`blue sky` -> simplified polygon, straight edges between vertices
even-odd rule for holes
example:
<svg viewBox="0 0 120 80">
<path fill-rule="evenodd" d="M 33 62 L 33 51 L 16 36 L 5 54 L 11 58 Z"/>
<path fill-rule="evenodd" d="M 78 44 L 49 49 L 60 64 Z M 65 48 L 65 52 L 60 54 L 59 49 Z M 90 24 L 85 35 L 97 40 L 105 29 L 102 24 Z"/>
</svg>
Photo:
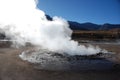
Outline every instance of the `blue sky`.
<svg viewBox="0 0 120 80">
<path fill-rule="evenodd" d="M 82 23 L 87 22 L 91 22 L 99 24 L 108 23 L 116 24 L 120 24 L 120 0 L 37 0 L 39 1 L 38 5 L 38 9 L 39 8 L 45 12 L 47 14 L 51 16 L 59 16 L 65 18 L 67 20 L 76 21 Z"/>
</svg>

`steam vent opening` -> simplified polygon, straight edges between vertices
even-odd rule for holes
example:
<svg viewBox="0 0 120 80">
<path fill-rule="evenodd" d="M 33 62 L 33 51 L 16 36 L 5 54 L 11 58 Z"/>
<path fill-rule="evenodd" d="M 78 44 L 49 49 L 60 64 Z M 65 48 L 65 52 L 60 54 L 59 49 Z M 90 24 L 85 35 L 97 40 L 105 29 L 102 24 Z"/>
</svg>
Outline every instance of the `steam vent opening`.
<svg viewBox="0 0 120 80">
<path fill-rule="evenodd" d="M 29 62 L 32 63 L 34 68 L 42 70 L 63 71 L 79 71 L 94 70 L 98 71 L 101 70 L 112 70 L 116 64 L 108 59 L 111 59 L 113 55 L 114 57 L 114 54 L 112 53 L 99 53 L 91 55 L 70 55 L 66 53 L 59 53 L 47 50 L 48 49 L 44 49 L 36 48 L 38 49 L 34 49 L 23 51 L 19 56 L 21 59 Z"/>
</svg>

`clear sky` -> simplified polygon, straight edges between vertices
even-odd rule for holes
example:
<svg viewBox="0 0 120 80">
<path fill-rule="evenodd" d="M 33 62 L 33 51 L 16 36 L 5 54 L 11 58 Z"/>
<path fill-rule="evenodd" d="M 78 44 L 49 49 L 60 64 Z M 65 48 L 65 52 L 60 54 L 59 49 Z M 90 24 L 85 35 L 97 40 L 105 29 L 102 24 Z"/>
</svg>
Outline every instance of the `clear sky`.
<svg viewBox="0 0 120 80">
<path fill-rule="evenodd" d="M 59 16 L 65 18 L 67 20 L 76 21 L 82 23 L 87 22 L 91 22 L 99 24 L 107 23 L 120 24 L 120 0 L 37 0 L 39 1 L 38 5 L 38 9 L 39 8 L 42 10 L 47 14 L 51 16 Z"/>
</svg>

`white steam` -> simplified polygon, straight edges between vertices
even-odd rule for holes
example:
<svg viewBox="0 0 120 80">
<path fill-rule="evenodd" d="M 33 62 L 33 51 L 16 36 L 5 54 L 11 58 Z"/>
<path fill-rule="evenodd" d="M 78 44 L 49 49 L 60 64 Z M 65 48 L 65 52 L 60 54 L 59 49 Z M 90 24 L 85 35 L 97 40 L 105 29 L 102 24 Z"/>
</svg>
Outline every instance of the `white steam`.
<svg viewBox="0 0 120 80">
<path fill-rule="evenodd" d="M 36 4 L 37 6 L 38 1 L 36 0 L 0 0 L 0 29 L 5 33 L 7 37 L 8 37 L 15 41 L 13 43 L 18 45 L 19 46 L 25 46 L 26 42 L 30 42 L 33 46 L 34 45 L 50 50 L 48 51 L 52 51 L 62 53 L 66 53 L 72 55 L 86 55 L 95 54 L 101 51 L 101 49 L 99 48 L 95 48 L 91 46 L 90 47 L 86 47 L 83 45 L 79 45 L 78 42 L 71 40 L 71 37 L 72 31 L 69 27 L 69 25 L 66 20 L 57 17 L 53 17 L 53 21 L 50 21 L 46 19 L 45 13 L 41 10 L 37 9 Z"/>
</svg>

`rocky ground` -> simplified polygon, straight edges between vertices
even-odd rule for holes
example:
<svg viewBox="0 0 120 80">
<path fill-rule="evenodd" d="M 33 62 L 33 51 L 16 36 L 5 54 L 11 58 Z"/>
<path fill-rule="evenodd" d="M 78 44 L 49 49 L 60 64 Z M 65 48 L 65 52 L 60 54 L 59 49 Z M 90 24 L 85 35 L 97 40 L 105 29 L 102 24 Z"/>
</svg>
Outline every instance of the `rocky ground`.
<svg viewBox="0 0 120 80">
<path fill-rule="evenodd" d="M 18 49 L 14 48 L 10 48 L 9 45 L 5 45 L 5 43 L 2 43 L 0 50 L 0 80 L 120 80 L 120 73 L 119 69 L 115 68 L 112 70 L 92 71 L 94 70 L 84 71 L 55 71 L 41 70 L 34 68 L 33 64 L 30 63 L 26 61 L 21 60 L 18 55 L 23 51 L 27 49 L 31 49 L 29 48 L 22 48 Z M 99 44 L 95 43 L 97 44 L 91 44 L 94 45 L 99 45 L 100 47 L 109 51 L 115 52 L 116 53 L 116 57 L 112 58 L 112 59 L 115 63 L 119 64 L 120 60 L 120 55 L 119 57 L 120 51 L 120 45 L 108 44 Z M 81 43 L 84 44 L 88 44 L 86 43 Z"/>
</svg>

